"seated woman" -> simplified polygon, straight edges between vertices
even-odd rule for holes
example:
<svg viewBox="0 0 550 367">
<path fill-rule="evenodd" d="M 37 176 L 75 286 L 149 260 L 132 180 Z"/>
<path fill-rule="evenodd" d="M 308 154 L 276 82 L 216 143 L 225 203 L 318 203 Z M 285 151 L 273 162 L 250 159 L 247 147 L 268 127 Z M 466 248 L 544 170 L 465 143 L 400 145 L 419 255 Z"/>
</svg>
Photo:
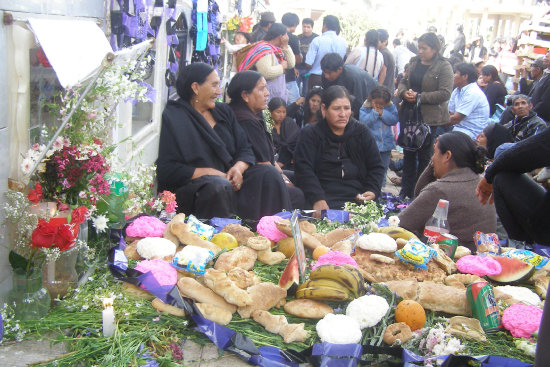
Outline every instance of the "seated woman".
<svg viewBox="0 0 550 367">
<path fill-rule="evenodd" d="M 295 153 L 295 174 L 298 185 L 304 192 L 309 203 L 317 211 L 314 215 L 319 215 L 322 209 L 341 209 L 346 202 L 373 200 L 379 197 L 384 170 L 375 140 L 368 128 L 352 118 L 351 99 L 349 92 L 343 86 L 330 86 L 323 94 L 321 109 L 323 117 L 318 123 L 305 127 L 302 131 L 298 140 Z"/>
<path fill-rule="evenodd" d="M 202 63 L 193 63 L 181 69 L 176 84 L 179 100 L 168 102 L 163 113 L 157 163 L 157 174 L 159 190 L 168 190 L 175 192 L 179 212 L 195 215 L 202 218 L 239 216 L 246 219 L 256 219 L 290 208 L 289 196 L 278 172 L 272 167 L 265 165 L 255 165 L 255 157 L 246 135 L 229 106 L 215 102 L 221 92 L 219 86 L 220 80 L 215 70 L 209 65 Z"/>
<path fill-rule="evenodd" d="M 475 232 L 494 233 L 496 229 L 496 215 L 494 205 L 484 206 L 479 203 L 474 193 L 480 179 L 479 174 L 483 172 L 485 161 L 484 156 L 485 152 L 483 148 L 476 146 L 469 136 L 461 132 L 453 131 L 439 136 L 434 145 L 434 151 L 431 161 L 420 177 L 415 189 L 415 199 L 404 211 L 399 214 L 400 226 L 421 235 L 426 222 L 431 218 L 439 200 L 444 199 L 449 201 L 448 221 L 450 228 L 450 233 L 457 237 L 460 245 L 468 247 L 472 251 L 476 251 L 473 238 Z"/>
<path fill-rule="evenodd" d="M 279 166 L 275 164 L 273 142 L 271 137 L 266 127 L 262 112 L 267 106 L 267 99 L 269 95 L 265 78 L 257 72 L 248 70 L 236 74 L 230 83 L 227 90 L 228 95 L 231 99 L 229 106 L 234 112 L 238 122 L 247 135 L 256 159 L 257 165 L 263 165 L 278 173 L 274 179 L 277 183 L 283 185 L 288 184 L 287 189 L 290 196 L 291 204 L 292 208 L 303 208 L 304 202 L 304 197 L 302 191 L 298 188 L 293 186 L 290 179 L 286 175 Z"/>
<path fill-rule="evenodd" d="M 301 128 L 319 121 L 322 118 L 320 109 L 323 88 L 318 86 L 311 89 L 307 94 L 305 98 L 301 97 L 295 102 L 289 105 L 287 111 L 288 116 L 294 119 L 297 125 Z"/>
<path fill-rule="evenodd" d="M 278 156 L 277 163 L 282 169 L 289 170 L 293 170 L 294 164 L 294 154 L 296 143 L 300 130 L 293 119 L 287 117 L 286 110 L 286 103 L 280 98 L 277 97 L 272 99 L 268 104 L 268 109 L 271 115 L 273 122 L 273 126 L 271 134 L 273 139 L 273 143 L 275 151 Z"/>
<path fill-rule="evenodd" d="M 505 143 L 513 143 L 513 138 L 511 134 L 507 128 L 500 124 L 492 123 L 485 127 L 481 134 L 477 137 L 476 142 L 478 146 L 485 147 L 487 151 L 486 155 L 488 159 L 492 160 L 496 158 L 495 155 L 498 147 Z"/>
</svg>

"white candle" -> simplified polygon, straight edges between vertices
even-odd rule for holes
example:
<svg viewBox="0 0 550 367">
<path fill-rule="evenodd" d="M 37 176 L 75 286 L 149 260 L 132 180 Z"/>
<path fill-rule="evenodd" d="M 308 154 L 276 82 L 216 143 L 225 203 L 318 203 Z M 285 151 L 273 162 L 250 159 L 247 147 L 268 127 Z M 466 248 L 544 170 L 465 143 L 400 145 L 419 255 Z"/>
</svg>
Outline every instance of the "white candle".
<svg viewBox="0 0 550 367">
<path fill-rule="evenodd" d="M 103 298 L 103 306 L 106 308 L 102 311 L 103 331 L 103 335 L 106 337 L 110 337 L 114 334 L 115 328 L 115 319 L 113 305 L 113 298 Z"/>
</svg>

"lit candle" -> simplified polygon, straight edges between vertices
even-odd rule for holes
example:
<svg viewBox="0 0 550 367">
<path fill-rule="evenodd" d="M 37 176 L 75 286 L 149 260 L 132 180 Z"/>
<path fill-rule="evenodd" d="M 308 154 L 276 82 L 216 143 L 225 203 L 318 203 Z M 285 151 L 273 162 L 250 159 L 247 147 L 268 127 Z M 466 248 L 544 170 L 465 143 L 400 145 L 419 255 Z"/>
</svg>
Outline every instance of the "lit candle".
<svg viewBox="0 0 550 367">
<path fill-rule="evenodd" d="M 115 319 L 113 305 L 113 298 L 103 298 L 103 305 L 105 309 L 102 311 L 103 329 L 103 335 L 106 337 L 110 337 L 114 334 L 115 328 Z"/>
</svg>

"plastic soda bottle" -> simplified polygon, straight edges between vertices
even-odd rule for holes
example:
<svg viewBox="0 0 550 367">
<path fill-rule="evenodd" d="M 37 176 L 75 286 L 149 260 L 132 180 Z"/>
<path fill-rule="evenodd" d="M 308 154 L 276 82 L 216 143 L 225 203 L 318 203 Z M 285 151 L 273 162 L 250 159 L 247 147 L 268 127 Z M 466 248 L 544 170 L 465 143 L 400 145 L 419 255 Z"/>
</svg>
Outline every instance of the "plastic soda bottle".
<svg viewBox="0 0 550 367">
<path fill-rule="evenodd" d="M 436 242 L 438 237 L 442 234 L 447 234 L 451 231 L 447 220 L 449 204 L 447 200 L 440 199 L 436 207 L 433 215 L 426 223 L 424 231 L 424 237 L 426 237 L 428 244 L 432 244 Z"/>
</svg>

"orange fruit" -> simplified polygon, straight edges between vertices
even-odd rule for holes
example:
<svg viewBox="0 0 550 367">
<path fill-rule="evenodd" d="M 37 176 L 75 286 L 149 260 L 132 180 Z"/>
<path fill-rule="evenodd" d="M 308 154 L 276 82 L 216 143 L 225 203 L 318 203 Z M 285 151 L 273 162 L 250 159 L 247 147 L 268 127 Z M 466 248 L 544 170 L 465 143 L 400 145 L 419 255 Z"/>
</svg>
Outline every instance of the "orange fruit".
<svg viewBox="0 0 550 367">
<path fill-rule="evenodd" d="M 319 257 L 327 253 L 332 250 L 329 247 L 322 245 L 314 249 L 312 256 L 313 256 L 313 259 L 317 260 Z"/>
<path fill-rule="evenodd" d="M 286 258 L 290 258 L 295 252 L 295 246 L 293 237 L 286 237 L 277 242 L 277 247 L 278 245 L 277 251 L 279 251 L 285 254 Z"/>
<path fill-rule="evenodd" d="M 220 232 L 220 233 L 215 234 L 210 241 L 218 246 L 222 249 L 226 248 L 227 249 L 232 249 L 237 247 L 238 243 L 236 239 L 233 235 L 224 232 Z"/>
<path fill-rule="evenodd" d="M 406 323 L 412 331 L 420 329 L 423 327 L 426 321 L 426 316 L 424 308 L 417 302 L 412 300 L 402 300 L 397 306 L 395 310 L 395 319 L 397 323 L 402 322 Z"/>
</svg>

